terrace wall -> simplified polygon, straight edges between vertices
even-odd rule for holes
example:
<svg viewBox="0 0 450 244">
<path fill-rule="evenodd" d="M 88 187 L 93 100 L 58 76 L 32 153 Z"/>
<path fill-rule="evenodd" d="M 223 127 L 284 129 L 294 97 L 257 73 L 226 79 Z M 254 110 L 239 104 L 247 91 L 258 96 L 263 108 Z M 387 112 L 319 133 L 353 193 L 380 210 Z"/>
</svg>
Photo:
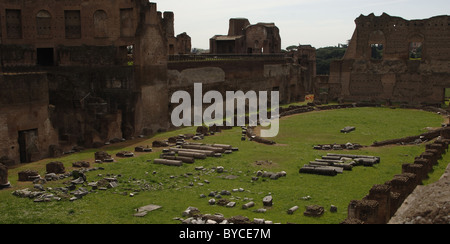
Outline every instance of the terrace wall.
<svg viewBox="0 0 450 244">
<path fill-rule="evenodd" d="M 415 159 L 414 163 L 410 164 L 404 164 L 402 167 L 402 174 L 397 175 L 383 185 L 374 185 L 367 196 L 360 200 L 355 200 L 351 201 L 348 207 L 348 218 L 342 223 L 387 224 L 401 206 L 404 201 L 424 179 L 426 179 L 433 168 L 438 162 L 447 151 L 450 143 L 450 138 L 448 135 L 450 128 L 441 131 L 441 138 L 427 145 L 424 153 Z"/>
<path fill-rule="evenodd" d="M 168 66 L 169 72 L 168 71 L 169 96 L 178 90 L 184 90 L 193 93 L 193 83 L 203 83 L 203 90 L 205 93 L 210 90 L 220 91 L 224 96 L 226 91 L 242 91 L 246 92 L 251 90 L 256 92 L 263 91 L 273 91 L 275 90 L 280 92 L 280 103 L 286 103 L 303 100 L 306 94 L 304 85 L 301 81 L 302 70 L 300 65 L 287 63 L 283 56 L 227 56 L 203 57 L 207 60 L 198 60 L 169 62 Z"/>
</svg>

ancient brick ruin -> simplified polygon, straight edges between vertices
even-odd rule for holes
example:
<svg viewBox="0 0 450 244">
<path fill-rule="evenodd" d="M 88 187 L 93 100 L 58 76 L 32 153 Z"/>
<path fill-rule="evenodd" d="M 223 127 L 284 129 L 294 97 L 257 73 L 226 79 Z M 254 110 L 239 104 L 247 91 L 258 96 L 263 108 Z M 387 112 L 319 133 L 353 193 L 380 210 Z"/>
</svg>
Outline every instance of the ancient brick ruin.
<svg viewBox="0 0 450 244">
<path fill-rule="evenodd" d="M 427 179 L 429 173 L 432 172 L 433 168 L 447 151 L 449 146 L 450 140 L 448 136 L 450 129 L 445 127 L 445 130 L 441 130 L 441 136 L 434 142 L 426 145 L 426 151 L 415 159 L 414 163 L 407 163 L 402 165 L 402 174 L 396 175 L 389 181 L 382 185 L 374 185 L 367 195 L 361 200 L 355 200 L 351 201 L 348 207 L 348 218 L 342 223 L 347 224 L 361 223 L 368 224 L 384 224 L 388 223 L 410 194 L 415 190 L 418 185 L 421 185 L 423 180 Z"/>
<path fill-rule="evenodd" d="M 318 98 L 327 101 L 385 101 L 418 104 L 441 104 L 445 98 L 445 91 L 450 88 L 449 16 L 439 16 L 428 19 L 410 21 L 384 14 L 380 16 L 361 16 L 356 19 L 356 29 L 344 58 L 331 64 L 331 76 L 316 76 L 316 55 L 314 47 L 301 45 L 295 53 L 281 54 L 281 40 L 279 28 L 273 23 L 260 23 L 253 25 L 246 19 L 230 19 L 228 35 L 215 35 L 210 41 L 211 55 L 191 55 L 191 38 L 186 32 L 176 35 L 174 30 L 175 16 L 173 12 L 158 12 L 156 3 L 140 0 L 131 1 L 79 0 L 66 1 L 60 0 L 0 0 L 0 187 L 8 187 L 8 167 L 21 163 L 33 162 L 46 157 L 58 157 L 75 146 L 92 147 L 101 146 L 106 142 L 130 139 L 139 135 L 149 135 L 172 128 L 169 119 L 174 105 L 169 102 L 171 95 L 178 90 L 189 91 L 193 96 L 193 83 L 202 83 L 204 92 L 214 90 L 221 92 L 243 90 L 280 91 L 280 103 L 303 101 L 306 94 L 315 90 Z M 375 185 L 364 199 L 352 201 L 348 208 L 348 223 L 387 223 L 405 199 L 426 176 L 440 157 L 448 148 L 448 138 L 426 146 L 427 150 L 412 163 L 402 165 L 402 173 L 383 185 Z M 31 181 L 38 176 L 38 172 L 19 172 L 19 181 Z M 46 166 L 47 172 L 64 173 L 61 163 L 54 162 Z M 110 155 L 101 155 L 103 160 L 113 160 Z"/>
<path fill-rule="evenodd" d="M 248 20 L 231 20 L 230 35 L 243 35 L 253 49 L 243 48 L 244 56 L 190 56 L 191 38 L 185 33 L 174 36 L 175 13 L 171 12 L 158 12 L 156 4 L 144 0 L 92 1 L 59 1 L 55 0 L 15 1 L 0 0 L 0 58 L 0 156 L 2 164 L 9 165 L 35 161 L 48 157 L 57 157 L 72 151 L 74 146 L 97 147 L 109 142 L 115 142 L 170 129 L 171 95 L 176 90 L 192 91 L 194 83 L 203 82 L 204 93 L 212 89 L 222 92 L 233 90 L 280 91 L 281 102 L 302 101 L 306 93 L 312 91 L 312 83 L 315 71 L 315 48 L 304 46 L 305 53 L 296 53 L 289 56 L 280 53 L 281 41 L 278 28 L 273 24 L 247 25 Z M 248 52 L 255 54 L 263 52 L 272 54 L 265 56 L 248 54 Z"/>
<path fill-rule="evenodd" d="M 398 17 L 392 17 L 385 13 L 380 16 L 372 14 L 366 16 L 362 15 L 355 20 L 356 28 L 344 58 L 331 64 L 329 80 L 322 76 L 318 81 L 316 91 L 318 96 L 322 93 L 323 100 L 394 102 L 414 104 L 434 104 L 439 105 L 444 102 L 445 90 L 450 87 L 450 48 L 448 40 L 450 39 L 450 16 L 438 16 L 421 20 L 408 20 Z"/>
<path fill-rule="evenodd" d="M 281 39 L 278 27 L 276 27 L 274 23 L 258 23 L 254 25 L 251 25 L 248 19 L 242 18 L 232 18 L 229 22 L 229 30 L 228 35 L 216 35 L 210 39 L 210 53 L 215 54 L 266 54 L 281 53 Z"/>
<path fill-rule="evenodd" d="M 144 0 L 128 1 L 58 1 L 54 0 L 18 1 L 10 1 L 2 0 L 0 6 L 0 55 L 1 59 L 0 86 L 0 155 L 9 160 L 10 164 L 35 161 L 48 156 L 58 156 L 65 151 L 70 151 L 72 146 L 77 145 L 88 147 L 100 145 L 114 138 L 128 138 L 145 133 L 151 133 L 168 127 L 167 105 L 168 103 L 166 83 L 168 54 L 186 53 L 190 48 L 190 38 L 185 32 L 175 37 L 174 30 L 174 14 L 170 12 L 161 13 L 157 11 L 156 4 Z"/>
</svg>

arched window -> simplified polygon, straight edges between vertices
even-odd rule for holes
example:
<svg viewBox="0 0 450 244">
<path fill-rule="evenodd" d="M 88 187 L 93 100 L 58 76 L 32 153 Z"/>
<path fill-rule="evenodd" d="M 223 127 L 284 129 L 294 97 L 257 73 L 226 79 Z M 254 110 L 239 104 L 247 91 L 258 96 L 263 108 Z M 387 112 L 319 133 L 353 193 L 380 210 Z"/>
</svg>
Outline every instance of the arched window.
<svg viewBox="0 0 450 244">
<path fill-rule="evenodd" d="M 423 35 L 418 33 L 414 33 L 408 37 L 409 45 L 409 59 L 412 60 L 421 60 L 423 55 L 423 49 L 424 39 Z"/>
<path fill-rule="evenodd" d="M 383 55 L 384 57 L 386 39 L 384 33 L 380 30 L 372 32 L 369 37 L 370 51 L 370 56 L 372 60 L 383 60 Z"/>
<path fill-rule="evenodd" d="M 132 37 L 134 36 L 136 31 L 134 26 L 133 13 L 133 8 L 128 8 L 126 9 L 120 9 L 120 21 L 121 33 L 121 37 Z"/>
<path fill-rule="evenodd" d="M 51 15 L 48 11 L 44 10 L 42 10 L 38 12 L 36 16 L 36 23 L 37 35 L 41 37 L 50 37 L 52 34 L 51 23 L 52 19 Z"/>
<path fill-rule="evenodd" d="M 97 10 L 94 14 L 93 19 L 94 19 L 95 37 L 98 38 L 103 38 L 107 37 L 107 32 L 108 34 L 107 27 L 107 14 L 105 11 L 101 10 Z"/>
</svg>

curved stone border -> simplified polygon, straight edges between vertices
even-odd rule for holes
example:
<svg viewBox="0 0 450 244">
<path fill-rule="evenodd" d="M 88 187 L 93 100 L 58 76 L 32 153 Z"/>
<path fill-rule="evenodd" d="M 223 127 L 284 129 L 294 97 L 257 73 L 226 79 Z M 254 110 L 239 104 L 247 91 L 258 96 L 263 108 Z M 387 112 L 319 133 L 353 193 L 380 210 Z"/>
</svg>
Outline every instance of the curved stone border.
<svg viewBox="0 0 450 244">
<path fill-rule="evenodd" d="M 348 207 L 348 218 L 341 223 L 344 224 L 387 224 L 401 206 L 407 197 L 415 190 L 417 186 L 422 184 L 422 180 L 426 178 L 433 168 L 438 162 L 447 151 L 449 146 L 450 140 L 449 134 L 450 128 L 447 128 L 440 133 L 442 138 L 437 140 L 433 143 L 427 144 L 425 152 L 415 159 L 414 163 L 402 165 L 402 174 L 394 176 L 394 178 L 383 185 L 374 185 L 367 196 L 360 200 L 352 200 Z"/>
</svg>

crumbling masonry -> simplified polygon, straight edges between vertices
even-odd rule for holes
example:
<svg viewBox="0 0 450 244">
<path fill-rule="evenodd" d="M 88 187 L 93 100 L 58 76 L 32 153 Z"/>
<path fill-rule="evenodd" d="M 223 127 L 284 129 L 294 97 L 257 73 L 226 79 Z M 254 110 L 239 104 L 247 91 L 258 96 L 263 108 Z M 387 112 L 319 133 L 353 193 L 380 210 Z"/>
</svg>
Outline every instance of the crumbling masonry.
<svg viewBox="0 0 450 244">
<path fill-rule="evenodd" d="M 367 196 L 360 200 L 355 200 L 351 201 L 348 207 L 348 218 L 342 224 L 384 224 L 388 223 L 402 205 L 406 198 L 415 190 L 418 185 L 421 185 L 423 180 L 427 179 L 429 173 L 433 171 L 433 166 L 437 164 L 438 160 L 442 159 L 442 155 L 447 153 L 450 141 L 450 129 L 446 128 L 441 131 L 440 138 L 431 143 L 426 145 L 426 151 L 416 158 L 413 163 L 407 163 L 402 165 L 402 174 L 396 175 L 389 181 L 382 185 L 374 185 Z"/>
<path fill-rule="evenodd" d="M 98 0 L 0 0 L 0 162 L 7 166 L 39 160 L 48 157 L 58 157 L 64 153 L 73 151 L 74 146 L 97 147 L 111 141 L 115 142 L 141 135 L 149 135 L 170 129 L 171 95 L 176 90 L 192 91 L 194 83 L 202 82 L 205 93 L 209 90 L 226 91 L 280 91 L 281 102 L 286 102 L 302 100 L 306 92 L 312 89 L 312 80 L 314 69 L 315 49 L 308 48 L 309 57 L 303 61 L 296 53 L 291 58 L 281 54 L 270 56 L 246 54 L 242 56 L 214 58 L 195 55 L 195 62 L 190 55 L 191 38 L 185 33 L 175 36 L 174 29 L 175 15 L 171 12 L 157 12 L 157 5 L 146 0 L 118 0 L 114 1 Z M 257 51 L 277 53 L 281 45 L 278 30 L 272 23 L 247 27 L 248 32 L 254 28 L 255 37 L 263 30 L 272 36 L 261 36 L 261 46 L 255 46 Z"/>
<path fill-rule="evenodd" d="M 229 22 L 229 30 L 228 35 L 216 35 L 210 39 L 210 54 L 266 54 L 281 53 L 281 39 L 278 27 L 273 23 L 258 23 L 254 25 L 251 25 L 248 19 L 242 18 L 232 18 Z"/>
<path fill-rule="evenodd" d="M 167 112 L 168 103 L 166 82 L 167 78 L 167 54 L 178 54 L 190 51 L 190 37 L 184 33 L 175 38 L 174 33 L 174 14 L 170 12 L 161 13 L 157 11 L 156 4 L 144 0 L 90 1 L 62 1 L 54 0 L 14 1 L 0 0 L 0 54 L 1 60 L 0 87 L 0 156 L 9 164 L 35 161 L 48 156 L 56 156 L 76 145 L 90 147 L 115 138 L 128 138 L 145 133 L 153 133 L 161 129 L 167 128 L 168 120 Z"/>
<path fill-rule="evenodd" d="M 316 85 L 316 95 L 324 100 L 357 101 L 390 102 L 408 103 L 416 105 L 423 104 L 443 104 L 445 96 L 445 90 L 450 87 L 450 16 L 438 16 L 422 20 L 406 20 L 399 17 L 392 17 L 384 13 L 380 16 L 370 15 L 366 16 L 362 15 L 355 20 L 356 28 L 344 58 L 331 64 L 329 80 L 319 79 Z"/>
</svg>

